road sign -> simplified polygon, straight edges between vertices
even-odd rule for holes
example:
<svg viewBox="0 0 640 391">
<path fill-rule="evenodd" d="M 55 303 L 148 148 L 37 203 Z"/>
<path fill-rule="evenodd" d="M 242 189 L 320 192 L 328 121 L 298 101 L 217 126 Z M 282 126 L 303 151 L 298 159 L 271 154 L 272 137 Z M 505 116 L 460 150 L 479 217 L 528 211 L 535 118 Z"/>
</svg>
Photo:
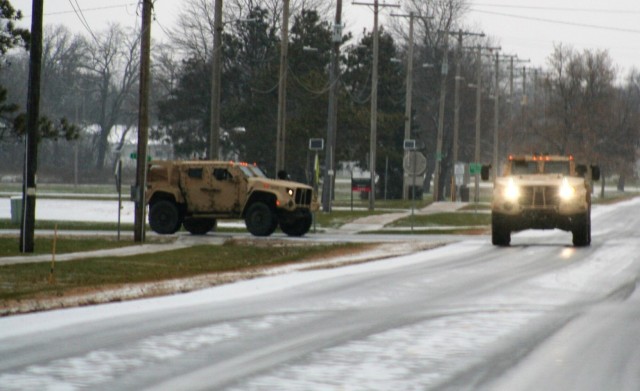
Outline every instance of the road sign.
<svg viewBox="0 0 640 391">
<path fill-rule="evenodd" d="M 313 138 L 309 139 L 309 149 L 313 151 L 319 151 L 324 149 L 324 139 L 320 138 Z"/>
<path fill-rule="evenodd" d="M 481 174 L 482 165 L 481 163 L 470 163 L 469 166 L 469 171 L 471 175 Z"/>
<path fill-rule="evenodd" d="M 424 173 L 426 169 L 427 165 L 427 161 L 425 156 L 421 152 L 415 151 L 411 151 L 404 156 L 403 163 L 403 167 L 406 174 L 413 175 L 420 175 Z"/>
<path fill-rule="evenodd" d="M 405 139 L 403 145 L 405 151 L 412 151 L 416 149 L 416 141 L 413 139 Z"/>
<path fill-rule="evenodd" d="M 136 152 L 132 152 L 130 155 L 130 159 L 135 160 L 137 159 L 137 154 Z M 148 155 L 147 157 L 147 161 L 150 162 L 152 160 L 152 156 Z"/>
</svg>

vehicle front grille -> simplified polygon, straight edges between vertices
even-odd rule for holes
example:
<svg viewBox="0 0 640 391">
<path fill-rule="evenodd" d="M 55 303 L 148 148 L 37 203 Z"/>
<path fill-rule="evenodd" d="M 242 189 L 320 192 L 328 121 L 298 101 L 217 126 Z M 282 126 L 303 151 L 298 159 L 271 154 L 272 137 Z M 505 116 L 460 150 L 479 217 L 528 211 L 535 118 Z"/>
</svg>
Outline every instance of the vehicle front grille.
<svg viewBox="0 0 640 391">
<path fill-rule="evenodd" d="M 539 208 L 558 206 L 560 202 L 559 195 L 559 188 L 556 186 L 526 186 L 521 189 L 520 205 L 524 207 Z"/>
<path fill-rule="evenodd" d="M 296 189 L 295 196 L 295 201 L 297 205 L 309 206 L 311 204 L 312 200 L 313 191 L 310 189 Z"/>
</svg>

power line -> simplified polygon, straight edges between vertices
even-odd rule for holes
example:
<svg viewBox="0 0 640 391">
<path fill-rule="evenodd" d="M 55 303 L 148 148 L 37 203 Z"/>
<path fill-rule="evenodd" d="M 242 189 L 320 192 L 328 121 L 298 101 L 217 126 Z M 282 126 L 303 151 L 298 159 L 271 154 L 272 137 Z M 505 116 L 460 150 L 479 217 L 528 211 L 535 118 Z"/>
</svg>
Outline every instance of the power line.
<svg viewBox="0 0 640 391">
<path fill-rule="evenodd" d="M 501 16 L 519 19 L 535 21 L 554 24 L 587 28 L 611 31 L 623 32 L 627 33 L 640 34 L 640 30 L 622 28 L 605 26 L 595 25 L 583 23 L 570 22 L 557 20 L 534 17 L 530 17 L 526 16 L 502 13 L 498 12 L 488 11 L 484 11 L 471 8 L 470 10 L 477 13 Z"/>
<path fill-rule="evenodd" d="M 529 6 L 517 5 L 512 5 L 489 3 L 476 3 L 471 5 L 471 7 L 476 6 L 485 7 L 506 8 L 515 9 L 538 10 L 550 11 L 571 12 L 575 12 L 596 13 L 600 14 L 604 13 L 613 14 L 640 14 L 640 10 L 606 9 L 582 8 L 560 7 Z"/>
<path fill-rule="evenodd" d="M 85 26 L 89 29 L 92 35 L 93 35 L 89 24 L 85 17 L 83 12 L 78 2 L 78 0 L 74 0 L 77 7 L 78 12 L 77 13 L 81 19 L 83 21 L 84 21 Z"/>
<path fill-rule="evenodd" d="M 120 8 L 137 5 L 139 3 L 122 3 L 124 4 L 99 7 L 85 8 L 84 11 L 85 12 L 97 11 L 109 9 Z M 76 13 L 75 7 L 71 4 L 74 9 L 70 11 L 61 11 L 51 12 L 45 13 L 45 16 L 62 15 Z M 31 17 L 31 15 L 24 15 L 27 19 Z"/>
<path fill-rule="evenodd" d="M 90 34 L 94 40 L 94 41 L 98 42 L 97 38 L 96 37 L 85 18 L 79 5 L 76 0 L 68 0 L 75 13 L 83 26 Z M 75 1 L 75 7 L 73 1 Z M 77 10 L 76 8 L 77 5 Z"/>
</svg>

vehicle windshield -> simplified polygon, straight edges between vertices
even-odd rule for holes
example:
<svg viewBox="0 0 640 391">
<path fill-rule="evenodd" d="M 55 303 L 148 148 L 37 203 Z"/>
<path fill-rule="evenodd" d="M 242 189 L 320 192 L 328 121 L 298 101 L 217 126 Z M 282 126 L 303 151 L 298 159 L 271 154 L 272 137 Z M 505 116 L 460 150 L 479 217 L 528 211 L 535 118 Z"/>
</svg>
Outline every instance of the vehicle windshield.
<svg viewBox="0 0 640 391">
<path fill-rule="evenodd" d="M 240 168 L 245 176 L 248 177 L 252 178 L 253 177 L 266 178 L 266 176 L 259 167 L 255 166 L 245 165 L 239 165 Z"/>
<path fill-rule="evenodd" d="M 511 170 L 511 175 L 519 175 L 534 174 L 538 172 L 538 162 L 519 160 L 512 161 Z"/>
<path fill-rule="evenodd" d="M 249 169 L 253 172 L 254 172 L 255 176 L 258 177 L 266 178 L 266 176 L 262 170 L 257 166 L 248 166 Z"/>
<path fill-rule="evenodd" d="M 544 173 L 555 174 L 555 173 L 560 174 L 567 175 L 570 173 L 569 162 L 567 161 L 548 161 L 544 163 Z"/>
</svg>

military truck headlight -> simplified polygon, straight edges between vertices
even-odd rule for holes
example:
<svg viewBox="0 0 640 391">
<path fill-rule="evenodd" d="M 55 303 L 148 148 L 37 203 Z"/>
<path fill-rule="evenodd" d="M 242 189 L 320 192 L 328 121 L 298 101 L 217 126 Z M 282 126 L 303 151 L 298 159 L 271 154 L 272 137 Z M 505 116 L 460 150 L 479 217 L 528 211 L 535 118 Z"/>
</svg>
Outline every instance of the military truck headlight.
<svg viewBox="0 0 640 391">
<path fill-rule="evenodd" d="M 559 189 L 559 195 L 562 199 L 566 200 L 571 198 L 575 195 L 576 191 L 574 187 L 570 185 L 567 179 L 568 178 L 564 178 L 561 185 Z"/>
<path fill-rule="evenodd" d="M 293 197 L 294 193 L 294 190 L 290 188 L 287 188 L 286 190 L 287 194 L 291 197 Z"/>
<path fill-rule="evenodd" d="M 513 201 L 517 200 L 520 196 L 520 188 L 514 183 L 513 179 L 510 179 L 506 186 L 504 190 L 504 196 L 509 200 Z"/>
</svg>

